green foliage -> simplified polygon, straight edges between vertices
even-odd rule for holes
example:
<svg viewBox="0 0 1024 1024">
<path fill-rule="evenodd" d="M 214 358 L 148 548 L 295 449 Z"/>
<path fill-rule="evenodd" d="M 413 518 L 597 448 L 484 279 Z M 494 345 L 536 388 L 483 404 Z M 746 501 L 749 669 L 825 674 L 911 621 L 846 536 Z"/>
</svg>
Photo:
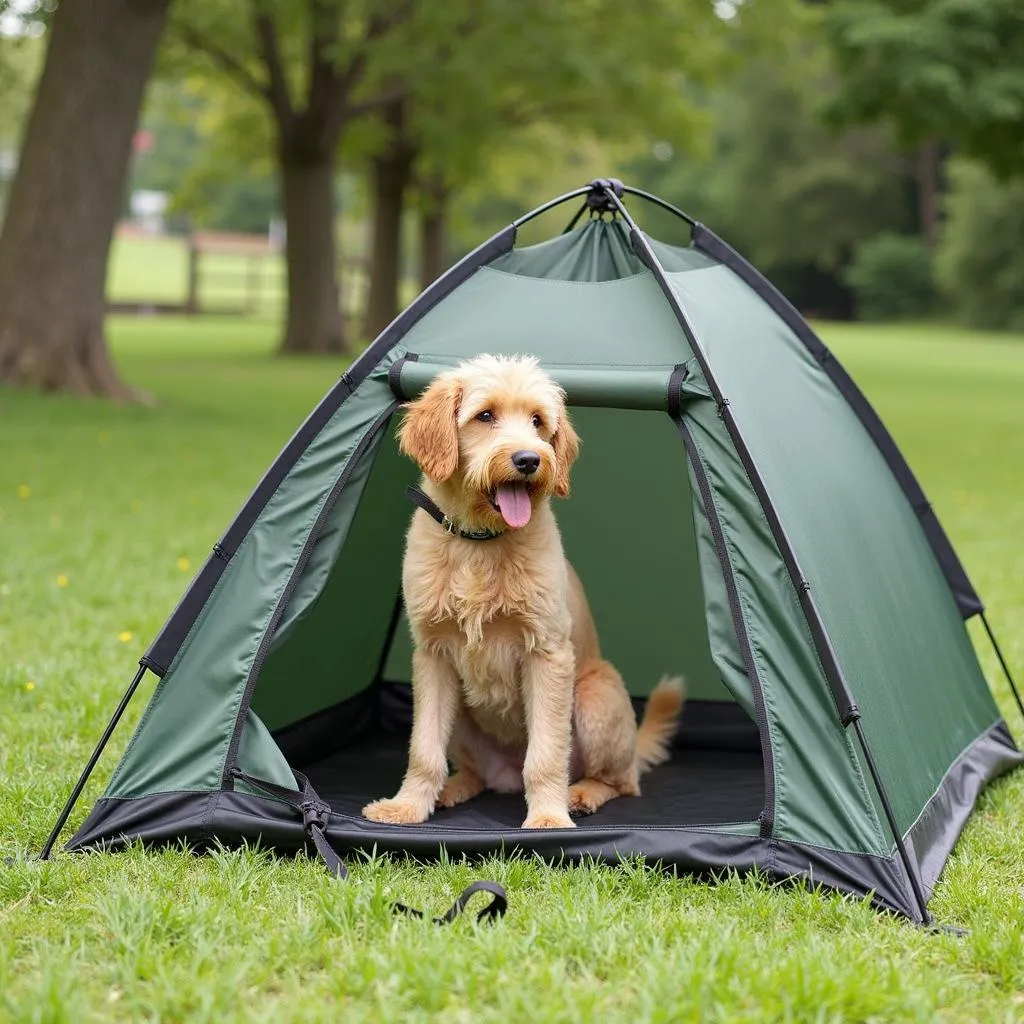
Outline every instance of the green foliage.
<svg viewBox="0 0 1024 1024">
<path fill-rule="evenodd" d="M 865 320 L 895 320 L 925 317 L 934 312 L 936 297 L 932 252 L 920 237 L 884 232 L 857 245 L 851 263 L 844 273 L 844 280 L 854 292 L 858 317 Z"/>
<path fill-rule="evenodd" d="M 956 314 L 964 323 L 987 328 L 1024 329 L 1024 182 L 1002 183 L 980 166 L 966 161 L 955 161 L 951 169 L 951 188 L 947 201 L 947 217 L 940 244 L 938 266 L 941 285 Z"/>
<path fill-rule="evenodd" d="M 836 82 L 825 44 L 809 24 L 800 45 L 793 48 L 785 60 L 748 59 L 727 84 L 712 93 L 707 104 L 716 128 L 710 157 L 694 159 L 673 144 L 666 161 L 654 155 L 636 163 L 633 176 L 711 226 L 797 301 L 814 309 L 844 304 L 840 277 L 856 245 L 884 230 L 908 226 L 904 162 L 894 152 L 887 131 L 876 127 L 834 132 L 820 122 L 820 104 L 836 91 Z M 665 217 L 647 214 L 652 231 L 667 233 L 670 227 Z"/>
<path fill-rule="evenodd" d="M 938 139 L 956 146 L 962 153 L 979 158 L 1001 175 L 1024 174 L 1024 21 L 1020 0 L 840 0 L 827 6 L 826 21 L 845 88 L 832 105 L 833 116 L 847 122 L 891 121 L 907 145 Z"/>
<path fill-rule="evenodd" d="M 4 1021 L 394 1022 L 701 1021 L 1007 1021 L 1019 1018 L 1024 982 L 1023 846 L 1024 772 L 994 784 L 971 819 L 931 903 L 937 920 L 970 928 L 967 938 L 932 933 L 874 913 L 863 903 L 754 878 L 725 877 L 718 885 L 641 866 L 551 868 L 529 859 L 429 865 L 379 858 L 350 858 L 350 880 L 338 884 L 313 860 L 277 858 L 249 849 L 197 857 L 176 848 L 89 856 L 59 854 L 48 864 L 22 858 L 36 852 L 132 673 L 135 662 L 263 470 L 343 367 L 339 359 L 271 359 L 275 330 L 250 320 L 112 319 L 113 350 L 126 379 L 160 397 L 155 409 L 0 391 L 0 729 L 0 856 L 23 855 L 0 871 L 0 1015 Z M 825 328 L 824 334 L 894 430 L 975 580 L 1005 626 L 1000 637 L 1018 679 L 1024 674 L 1024 512 L 1023 345 L 945 328 Z M 498 878 L 511 892 L 510 914 L 493 928 L 462 919 L 449 929 L 391 915 L 391 899 L 440 912 L 466 883 L 481 875 Z M 155 685 L 149 679 L 133 702 L 71 820 L 76 828 L 98 795 Z M 1019 736 L 1017 712 L 990 653 L 981 647 L 1000 705 Z"/>
<path fill-rule="evenodd" d="M 19 140 L 23 123 L 30 107 L 36 80 L 41 70 L 45 47 L 43 40 L 25 36 L 13 37 L 0 34 L 0 133 L 0 149 L 16 145 Z"/>
</svg>

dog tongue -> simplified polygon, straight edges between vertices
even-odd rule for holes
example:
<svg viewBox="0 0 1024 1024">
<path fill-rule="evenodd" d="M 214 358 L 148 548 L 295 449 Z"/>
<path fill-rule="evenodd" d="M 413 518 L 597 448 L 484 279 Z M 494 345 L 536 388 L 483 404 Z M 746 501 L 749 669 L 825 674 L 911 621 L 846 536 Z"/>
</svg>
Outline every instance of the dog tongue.
<svg viewBox="0 0 1024 1024">
<path fill-rule="evenodd" d="M 531 519 L 532 509 L 526 483 L 503 483 L 497 489 L 495 501 L 502 516 L 507 525 L 514 528 L 524 527 Z"/>
</svg>

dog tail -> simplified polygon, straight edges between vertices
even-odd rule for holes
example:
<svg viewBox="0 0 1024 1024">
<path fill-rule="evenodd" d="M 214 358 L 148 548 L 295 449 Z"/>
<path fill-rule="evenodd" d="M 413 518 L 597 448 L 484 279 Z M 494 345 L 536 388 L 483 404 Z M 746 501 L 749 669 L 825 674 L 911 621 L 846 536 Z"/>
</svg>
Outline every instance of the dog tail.
<svg viewBox="0 0 1024 1024">
<path fill-rule="evenodd" d="M 664 762 L 670 757 L 670 744 L 682 712 L 685 698 L 685 683 L 683 677 L 663 677 L 648 698 L 643 718 L 637 731 L 636 746 L 636 761 L 640 774 Z"/>
</svg>

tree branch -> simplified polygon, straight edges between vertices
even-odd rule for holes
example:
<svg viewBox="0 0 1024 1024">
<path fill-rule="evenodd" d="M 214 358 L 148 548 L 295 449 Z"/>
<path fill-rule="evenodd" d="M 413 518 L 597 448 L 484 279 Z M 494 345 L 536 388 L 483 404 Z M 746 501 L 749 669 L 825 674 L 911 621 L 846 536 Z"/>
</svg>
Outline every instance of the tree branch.
<svg viewBox="0 0 1024 1024">
<path fill-rule="evenodd" d="M 355 103 L 345 103 L 343 107 L 344 120 L 351 120 L 372 111 L 377 110 L 393 102 L 406 98 L 409 92 L 408 83 L 400 80 L 392 83 L 373 96 Z"/>
<path fill-rule="evenodd" d="M 249 93 L 260 99 L 269 99 L 269 91 L 267 85 L 256 78 L 242 62 L 228 51 L 189 26 L 181 23 L 175 23 L 173 30 L 187 47 L 203 54 L 210 58 L 219 69 L 238 83 Z"/>
<path fill-rule="evenodd" d="M 260 8 L 258 0 L 252 0 L 255 31 L 261 56 L 269 75 L 269 86 L 265 94 L 280 121 L 284 122 L 290 120 L 294 114 L 286 76 L 284 70 L 279 47 L 276 26 L 272 17 Z"/>
<path fill-rule="evenodd" d="M 334 106 L 340 102 L 335 50 L 339 39 L 339 21 L 342 13 L 331 5 L 326 5 L 323 0 L 309 0 L 309 8 L 311 25 L 309 45 L 309 80 L 306 111 L 311 120 L 317 123 L 323 131 L 329 131 L 334 118 Z"/>
</svg>

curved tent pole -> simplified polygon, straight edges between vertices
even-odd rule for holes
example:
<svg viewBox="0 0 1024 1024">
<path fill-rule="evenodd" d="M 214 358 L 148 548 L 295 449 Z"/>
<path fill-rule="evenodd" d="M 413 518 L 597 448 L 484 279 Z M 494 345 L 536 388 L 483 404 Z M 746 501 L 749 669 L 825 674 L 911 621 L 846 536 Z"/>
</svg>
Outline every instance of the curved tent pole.
<svg viewBox="0 0 1024 1024">
<path fill-rule="evenodd" d="M 620 199 L 611 188 L 605 188 L 606 196 L 628 226 L 634 251 L 651 271 L 674 313 L 687 338 L 731 439 L 760 504 L 774 539 L 786 566 L 814 641 L 815 647 L 844 728 L 853 724 L 914 897 L 923 925 L 932 923 L 924 894 L 896 821 L 885 787 L 874 760 L 860 720 L 861 714 L 848 688 L 831 641 L 811 592 L 810 585 L 800 570 L 793 548 L 735 419 L 685 311 L 673 290 L 664 269 L 649 243 Z"/>
<path fill-rule="evenodd" d="M 639 197 L 673 214 L 684 221 L 692 227 L 697 225 L 698 221 L 678 207 L 649 192 L 631 186 L 623 185 L 622 189 L 624 193 Z"/>
<path fill-rule="evenodd" d="M 516 229 L 551 209 L 579 196 L 590 194 L 593 190 L 593 185 L 589 184 L 573 190 L 551 200 L 513 221 L 511 226 Z"/>
<path fill-rule="evenodd" d="M 39 860 L 47 860 L 98 761 L 146 672 L 148 665 L 141 661 L 140 666 L 93 751 L 86 765 L 65 804 L 39 856 Z"/>
</svg>

